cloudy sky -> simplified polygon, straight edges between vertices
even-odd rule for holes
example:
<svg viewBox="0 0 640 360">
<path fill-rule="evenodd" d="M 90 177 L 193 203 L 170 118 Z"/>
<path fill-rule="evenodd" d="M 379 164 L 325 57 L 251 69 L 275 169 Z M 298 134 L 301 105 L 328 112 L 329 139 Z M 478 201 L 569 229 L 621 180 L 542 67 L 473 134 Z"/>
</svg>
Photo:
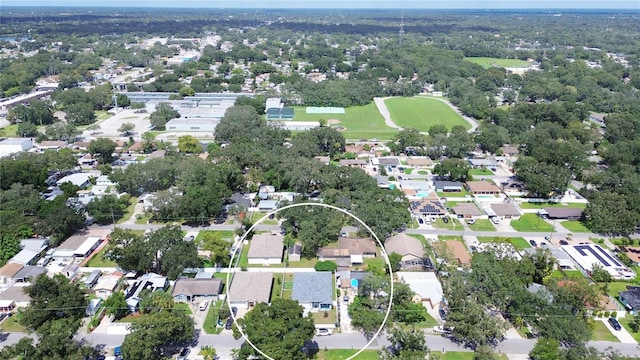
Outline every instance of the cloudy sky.
<svg viewBox="0 0 640 360">
<path fill-rule="evenodd" d="M 437 0 L 325 0 L 321 1 L 313 0 L 179 0 L 111 0 L 106 2 L 93 0 L 0 0 L 0 7 L 5 6 L 73 6 L 150 7 L 201 7 L 224 8 L 393 8 L 397 9 L 428 8 L 438 9 L 445 8 L 479 8 L 483 9 L 496 8 L 502 9 L 517 8 L 541 8 L 612 9 L 616 8 L 633 9 L 640 9 L 640 0 L 530 0 L 526 1 L 520 0 Z"/>
</svg>

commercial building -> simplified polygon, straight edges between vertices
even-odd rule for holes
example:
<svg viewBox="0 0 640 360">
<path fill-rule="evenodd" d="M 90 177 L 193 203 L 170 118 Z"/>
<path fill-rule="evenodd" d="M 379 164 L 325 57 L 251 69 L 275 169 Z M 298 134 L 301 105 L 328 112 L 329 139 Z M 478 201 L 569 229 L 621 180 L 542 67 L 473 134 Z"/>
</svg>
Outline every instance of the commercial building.
<svg viewBox="0 0 640 360">
<path fill-rule="evenodd" d="M 609 273 L 613 279 L 629 280 L 635 278 L 636 274 L 628 268 L 613 254 L 609 251 L 596 244 L 581 244 L 577 245 L 565 245 L 561 247 L 585 273 L 589 274 L 593 271 L 594 265 L 599 265 L 601 268 Z"/>
<path fill-rule="evenodd" d="M 0 158 L 4 157 L 24 151 L 30 150 L 33 146 L 33 141 L 29 138 L 6 138 L 4 139 L 0 139 Z"/>
</svg>

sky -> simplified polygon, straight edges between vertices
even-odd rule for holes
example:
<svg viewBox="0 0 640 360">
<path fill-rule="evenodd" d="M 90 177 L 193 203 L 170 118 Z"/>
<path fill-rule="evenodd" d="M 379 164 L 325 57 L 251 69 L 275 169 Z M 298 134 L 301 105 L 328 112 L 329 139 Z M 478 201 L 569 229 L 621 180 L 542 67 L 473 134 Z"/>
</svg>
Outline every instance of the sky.
<svg viewBox="0 0 640 360">
<path fill-rule="evenodd" d="M 0 7 L 5 6 L 80 6 L 139 7 L 196 7 L 219 8 L 325 8 L 329 9 L 350 8 L 356 8 L 423 9 L 440 9 L 455 8 L 469 9 L 473 8 L 488 9 L 530 8 L 559 9 L 640 9 L 640 0 L 484 0 L 330 0 L 111 0 L 106 2 L 94 0 L 0 0 Z"/>
</svg>

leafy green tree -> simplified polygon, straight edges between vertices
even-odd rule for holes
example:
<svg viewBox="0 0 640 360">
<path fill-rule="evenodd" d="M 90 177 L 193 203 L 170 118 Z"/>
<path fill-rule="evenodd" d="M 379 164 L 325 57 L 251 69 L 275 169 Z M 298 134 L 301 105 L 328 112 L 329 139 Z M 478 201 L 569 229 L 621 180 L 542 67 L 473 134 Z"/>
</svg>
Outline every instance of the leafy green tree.
<svg viewBox="0 0 640 360">
<path fill-rule="evenodd" d="M 298 153 L 302 156 L 311 158 L 311 157 L 323 155 L 328 155 L 333 158 L 337 155 L 343 153 L 345 148 L 345 140 L 343 135 L 335 129 L 329 127 L 321 126 L 307 131 L 301 132 L 293 137 L 292 142 L 293 151 Z"/>
<path fill-rule="evenodd" d="M 430 351 L 426 344 L 424 333 L 418 330 L 404 330 L 398 327 L 394 327 L 389 332 L 388 340 L 390 341 L 391 346 L 380 351 L 379 354 L 381 359 L 388 360 L 398 359 L 409 360 L 423 360 L 429 355 Z"/>
<path fill-rule="evenodd" d="M 118 106 L 124 108 L 128 107 L 133 104 L 132 103 L 128 97 L 126 95 L 118 93 L 119 94 L 116 94 Z"/>
<path fill-rule="evenodd" d="M 103 302 L 103 305 L 106 309 L 107 314 L 114 317 L 117 320 L 122 318 L 126 316 L 129 312 L 129 308 L 123 293 L 121 292 L 115 292 L 108 298 Z"/>
<path fill-rule="evenodd" d="M 544 338 L 539 338 L 536 343 L 535 347 L 530 351 L 529 355 L 531 359 L 540 360 L 555 360 L 561 358 L 560 353 L 560 345 L 558 341 L 554 339 Z"/>
<path fill-rule="evenodd" d="M 391 264 L 392 271 L 400 271 L 401 267 L 402 257 L 403 256 L 397 253 L 393 252 L 392 253 L 387 256 L 389 256 L 389 260 Z"/>
<path fill-rule="evenodd" d="M 189 154 L 198 154 L 203 151 L 202 147 L 200 143 L 197 139 L 190 135 L 183 135 L 178 138 L 178 151 Z"/>
<path fill-rule="evenodd" d="M 637 211 L 638 205 L 634 201 L 634 197 L 621 194 L 607 190 L 603 190 L 589 194 L 589 202 L 584 212 L 584 216 L 587 226 L 591 230 L 597 233 L 616 235 L 622 235 L 634 233 L 636 225 L 640 222 L 640 215 Z"/>
<path fill-rule="evenodd" d="M 293 300 L 277 298 L 272 301 L 271 305 L 264 303 L 259 303 L 242 318 L 238 320 L 238 324 L 253 344 L 270 357 L 285 360 L 296 360 L 304 357 L 302 349 L 306 341 L 310 341 L 316 332 L 312 316 L 304 317 L 303 307 Z M 241 359 L 246 359 L 251 356 L 257 355 L 256 351 L 245 342 L 240 349 L 239 355 Z M 240 337 L 239 332 L 233 331 L 236 339 Z"/>
<path fill-rule="evenodd" d="M 473 359 L 476 360 L 496 360 L 497 358 L 495 353 L 493 349 L 489 346 L 485 345 L 482 345 L 475 349 Z"/>
<path fill-rule="evenodd" d="M 157 360 L 161 359 L 177 344 L 186 344 L 193 340 L 194 332 L 194 323 L 192 317 L 181 311 L 172 311 L 164 310 L 146 316 L 131 324 L 131 332 L 126 336 L 122 346 L 122 352 L 123 358 L 134 360 Z"/>
<path fill-rule="evenodd" d="M 607 283 L 612 281 L 611 274 L 610 276 L 609 272 L 602 268 L 603 267 L 599 264 L 594 264 L 592 267 L 591 274 L 591 278 L 595 281 L 599 283 Z"/>
<path fill-rule="evenodd" d="M 198 250 L 194 242 L 188 242 L 182 241 L 172 245 L 170 249 L 163 256 L 163 263 L 162 272 L 170 279 L 175 279 L 179 278 L 185 268 L 197 268 L 203 266 L 198 256 Z"/>
<path fill-rule="evenodd" d="M 514 169 L 517 175 L 525 184 L 525 188 L 528 192 L 530 196 L 537 197 L 548 198 L 554 196 L 562 195 L 566 189 L 571 175 L 570 171 L 564 166 L 554 165 L 541 162 L 532 157 L 520 156 L 514 165 Z"/>
<path fill-rule="evenodd" d="M 78 103 L 69 105 L 66 109 L 66 120 L 71 123 L 77 126 L 93 124 L 96 120 L 96 116 L 93 109 L 92 105 L 88 103 Z"/>
<path fill-rule="evenodd" d="M 37 127 L 33 123 L 27 122 L 22 122 L 18 124 L 17 133 L 19 136 L 24 137 L 34 137 L 38 135 L 38 131 Z"/>
<path fill-rule="evenodd" d="M 106 195 L 99 198 L 93 199 L 87 206 L 87 211 L 92 217 L 93 215 L 94 222 L 102 225 L 111 224 L 118 220 L 123 216 L 130 201 L 130 196 L 123 196 L 119 198 L 114 195 Z"/>
<path fill-rule="evenodd" d="M 117 144 L 113 141 L 109 139 L 105 138 L 98 138 L 90 142 L 87 150 L 92 154 L 98 154 L 98 160 L 101 164 L 108 163 L 112 162 L 112 155 L 116 148 Z"/>
<path fill-rule="evenodd" d="M 163 311 L 168 311 L 173 309 L 175 305 L 173 298 L 169 292 L 163 291 L 153 291 L 153 292 L 145 290 L 141 292 L 140 307 L 140 312 L 144 314 L 151 314 Z"/>
<path fill-rule="evenodd" d="M 61 122 L 57 122 L 45 127 L 44 133 L 47 138 L 53 140 L 74 140 L 80 133 L 74 124 L 70 122 L 66 123 Z"/>
<path fill-rule="evenodd" d="M 319 261 L 314 265 L 314 269 L 317 271 L 329 271 L 333 272 L 337 270 L 337 264 L 333 261 Z"/>
<path fill-rule="evenodd" d="M 130 134 L 130 133 L 135 127 L 136 126 L 132 123 L 130 123 L 126 122 L 128 123 L 123 123 L 118 129 L 119 132 L 124 134 L 125 136 Z"/>
<path fill-rule="evenodd" d="M 463 182 L 468 180 L 470 167 L 467 161 L 457 159 L 446 159 L 437 164 L 434 167 L 433 174 L 441 177 L 448 180 L 453 181 L 461 181 Z"/>
</svg>

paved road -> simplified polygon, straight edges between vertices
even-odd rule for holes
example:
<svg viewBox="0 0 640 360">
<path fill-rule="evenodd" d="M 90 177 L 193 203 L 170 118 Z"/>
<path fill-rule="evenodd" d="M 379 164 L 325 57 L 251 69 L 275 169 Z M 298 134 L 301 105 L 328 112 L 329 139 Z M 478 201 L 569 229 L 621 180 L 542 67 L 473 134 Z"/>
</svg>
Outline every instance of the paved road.
<svg viewBox="0 0 640 360">
<path fill-rule="evenodd" d="M 310 347 L 338 349 L 360 349 L 369 341 L 360 334 L 353 333 L 351 334 L 339 334 L 323 337 L 317 337 L 311 342 Z M 209 345 L 221 350 L 227 350 L 237 348 L 243 343 L 242 339 L 236 340 L 229 334 L 212 335 L 200 334 L 197 346 Z M 535 345 L 536 340 L 528 339 L 507 339 L 496 346 L 495 350 L 505 354 L 528 354 Z M 124 339 L 124 335 L 95 334 L 76 336 L 76 340 L 83 340 L 96 346 L 101 345 L 108 348 L 120 345 Z M 601 341 L 593 341 L 588 343 L 601 351 L 611 348 L 627 356 L 637 356 L 640 350 L 637 344 L 631 344 Z M 470 351 L 444 337 L 438 336 L 426 335 L 426 344 L 431 350 L 462 351 Z M 17 333 L 1 333 L 0 338 L 0 347 L 14 344 L 20 339 L 29 334 Z M 381 336 L 374 341 L 369 348 L 377 349 L 389 345 L 386 336 Z"/>
<path fill-rule="evenodd" d="M 402 130 L 402 127 L 399 126 L 395 124 L 391 118 L 390 113 L 384 101 L 384 100 L 389 99 L 392 97 L 379 98 L 381 97 L 377 97 L 373 99 L 375 104 L 376 105 L 379 112 L 383 117 L 387 126 L 395 129 Z"/>
</svg>

